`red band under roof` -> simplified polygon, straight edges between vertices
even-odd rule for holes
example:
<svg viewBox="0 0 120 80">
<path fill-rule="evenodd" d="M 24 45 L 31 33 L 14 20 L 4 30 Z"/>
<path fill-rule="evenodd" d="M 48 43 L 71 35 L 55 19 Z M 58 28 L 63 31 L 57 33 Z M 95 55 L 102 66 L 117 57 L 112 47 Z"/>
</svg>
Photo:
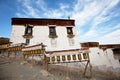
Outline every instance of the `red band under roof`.
<svg viewBox="0 0 120 80">
<path fill-rule="evenodd" d="M 75 26 L 75 20 L 67 19 L 48 19 L 34 18 L 12 18 L 12 25 L 24 25 L 29 24 L 35 26 L 37 25 L 42 26 L 54 25 L 59 26 Z"/>
</svg>

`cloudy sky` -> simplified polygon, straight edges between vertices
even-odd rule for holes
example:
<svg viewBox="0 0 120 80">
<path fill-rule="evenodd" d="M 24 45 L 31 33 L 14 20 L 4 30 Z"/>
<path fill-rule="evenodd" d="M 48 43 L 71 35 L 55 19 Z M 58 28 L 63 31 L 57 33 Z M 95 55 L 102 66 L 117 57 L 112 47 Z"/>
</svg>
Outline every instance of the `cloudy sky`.
<svg viewBox="0 0 120 80">
<path fill-rule="evenodd" d="M 94 41 L 99 42 L 102 44 L 120 44 L 120 0 L 0 0 L 0 36 L 6 37 L 10 37 L 11 29 L 11 19 L 12 17 L 16 17 L 35 18 L 62 18 L 67 19 L 69 15 L 71 19 L 75 19 L 76 23 L 76 27 L 78 35 L 78 38 L 80 42 L 85 42 Z"/>
</svg>

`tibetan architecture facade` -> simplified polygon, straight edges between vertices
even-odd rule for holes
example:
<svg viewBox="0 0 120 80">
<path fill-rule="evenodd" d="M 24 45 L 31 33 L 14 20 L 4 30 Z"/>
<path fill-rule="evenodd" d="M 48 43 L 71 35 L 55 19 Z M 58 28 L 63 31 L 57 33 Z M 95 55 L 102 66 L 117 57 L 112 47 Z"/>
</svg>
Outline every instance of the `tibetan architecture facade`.
<svg viewBox="0 0 120 80">
<path fill-rule="evenodd" d="M 75 27 L 75 22 L 74 20 L 66 19 L 41 19 L 25 18 L 12 18 L 12 31 L 10 39 L 11 42 L 14 42 L 11 44 L 24 43 L 29 46 L 34 45 L 36 45 L 42 43 L 46 45 L 46 51 L 48 52 L 57 51 L 72 50 L 76 50 L 80 49 L 80 46 L 76 35 L 77 35 Z"/>
</svg>

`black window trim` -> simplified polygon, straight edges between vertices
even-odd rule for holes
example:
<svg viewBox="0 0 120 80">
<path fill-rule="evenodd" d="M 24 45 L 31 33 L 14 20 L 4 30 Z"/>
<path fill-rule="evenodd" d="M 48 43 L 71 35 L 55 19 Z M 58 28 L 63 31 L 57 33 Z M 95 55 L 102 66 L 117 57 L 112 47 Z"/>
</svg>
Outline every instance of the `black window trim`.
<svg viewBox="0 0 120 80">
<path fill-rule="evenodd" d="M 26 39 L 26 44 L 28 45 L 30 43 L 30 39 Z"/>
<path fill-rule="evenodd" d="M 67 34 L 73 34 L 73 27 L 67 27 Z M 70 29 L 70 33 L 69 31 Z"/>
<path fill-rule="evenodd" d="M 33 33 L 33 26 L 29 25 L 28 24 L 25 28 L 25 31 L 24 35 L 32 35 Z M 30 33 L 29 31 L 30 29 Z"/>
</svg>

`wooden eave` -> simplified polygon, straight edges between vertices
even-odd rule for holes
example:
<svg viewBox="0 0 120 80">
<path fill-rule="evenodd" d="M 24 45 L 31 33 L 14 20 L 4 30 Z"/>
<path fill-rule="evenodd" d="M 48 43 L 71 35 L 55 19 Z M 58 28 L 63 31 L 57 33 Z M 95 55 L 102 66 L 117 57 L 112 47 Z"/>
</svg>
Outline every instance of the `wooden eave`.
<svg viewBox="0 0 120 80">
<path fill-rule="evenodd" d="M 99 47 L 99 42 L 83 42 L 85 43 L 80 43 L 81 45 L 81 47 Z"/>
</svg>

